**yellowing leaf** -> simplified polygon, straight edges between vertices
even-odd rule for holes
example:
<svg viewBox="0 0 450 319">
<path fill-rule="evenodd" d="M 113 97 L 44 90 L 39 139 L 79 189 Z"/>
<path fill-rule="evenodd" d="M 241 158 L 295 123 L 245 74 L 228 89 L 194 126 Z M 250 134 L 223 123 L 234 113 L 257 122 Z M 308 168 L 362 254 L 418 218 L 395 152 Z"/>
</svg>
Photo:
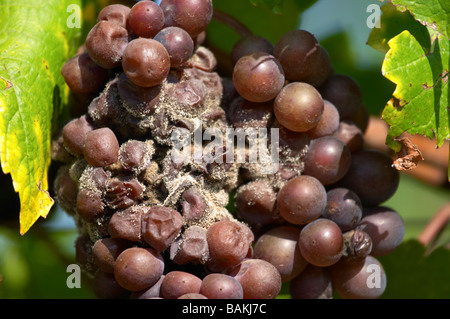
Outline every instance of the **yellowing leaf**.
<svg viewBox="0 0 450 319">
<path fill-rule="evenodd" d="M 50 164 L 50 150 L 53 115 L 63 113 L 62 107 L 67 101 L 68 95 L 65 83 L 60 73 L 62 65 L 75 51 L 81 35 L 81 28 L 69 27 L 68 18 L 82 19 L 76 11 L 68 10 L 69 5 L 76 5 L 81 9 L 81 0 L 37 0 L 33 1 L 17 0 L 2 0 L 0 4 L 0 75 L 0 133 L 1 163 L 3 172 L 11 174 L 15 191 L 19 193 L 21 209 L 20 214 L 20 233 L 24 235 L 39 217 L 46 217 L 54 202 L 48 192 L 48 184 L 47 175 Z"/>
</svg>

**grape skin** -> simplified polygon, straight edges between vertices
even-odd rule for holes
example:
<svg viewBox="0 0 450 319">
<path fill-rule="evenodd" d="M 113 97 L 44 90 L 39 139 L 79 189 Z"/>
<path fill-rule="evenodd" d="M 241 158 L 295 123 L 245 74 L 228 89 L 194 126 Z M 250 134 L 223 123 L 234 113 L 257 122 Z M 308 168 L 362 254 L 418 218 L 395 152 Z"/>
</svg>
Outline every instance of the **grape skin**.
<svg viewBox="0 0 450 319">
<path fill-rule="evenodd" d="M 165 275 L 165 277 L 161 284 L 161 296 L 166 299 L 176 299 L 185 294 L 190 293 L 200 293 L 200 289 L 202 284 L 202 280 L 198 277 L 190 273 L 182 271 L 171 271 Z"/>
<path fill-rule="evenodd" d="M 332 135 L 338 138 L 346 144 L 349 149 L 352 153 L 362 149 L 364 145 L 364 139 L 362 130 L 358 126 L 352 122 L 347 120 L 339 122 L 339 127 Z"/>
<path fill-rule="evenodd" d="M 99 66 L 92 60 L 87 52 L 85 52 L 68 60 L 63 66 L 60 73 L 62 74 L 71 91 L 75 93 L 96 93 L 106 82 L 109 74 L 107 70 Z"/>
<path fill-rule="evenodd" d="M 324 185 L 330 185 L 335 183 L 342 179 L 349 170 L 352 163 L 352 156 L 350 151 L 344 143 L 336 137 L 330 136 L 324 136 L 324 137 L 313 139 L 310 144 L 308 152 L 305 158 L 305 165 L 304 174 L 312 176 L 316 178 Z"/>
<path fill-rule="evenodd" d="M 335 105 L 339 112 L 341 119 L 349 119 L 361 107 L 362 101 L 362 93 L 360 88 L 356 81 L 352 77 L 342 74 L 335 74 L 330 77 L 327 80 L 319 89 L 319 91 L 322 95 L 324 99 L 328 100 Z"/>
<path fill-rule="evenodd" d="M 231 51 L 231 61 L 234 66 L 240 58 L 246 55 L 256 52 L 264 52 L 268 54 L 273 55 L 274 46 L 270 41 L 263 37 L 252 34 L 243 37 L 236 42 L 233 47 Z"/>
<path fill-rule="evenodd" d="M 274 55 L 280 62 L 286 74 L 286 79 L 293 81 L 301 81 L 312 73 L 318 65 L 321 53 L 320 46 L 313 34 L 305 30 L 293 30 L 284 34 L 276 43 L 274 49 Z"/>
<path fill-rule="evenodd" d="M 225 274 L 217 273 L 213 273 L 208 275 L 203 278 L 199 293 L 203 295 L 209 299 L 243 299 L 243 289 L 239 281 L 235 278 L 231 276 Z"/>
<path fill-rule="evenodd" d="M 204 214 L 207 208 L 207 203 L 203 197 L 198 189 L 193 187 L 183 192 L 181 205 L 182 207 L 182 213 L 184 218 L 189 221 L 193 220 L 197 220 L 201 218 Z"/>
<path fill-rule="evenodd" d="M 164 46 L 156 40 L 143 38 L 140 38 L 130 41 L 123 53 L 122 64 L 123 70 L 130 81 L 139 86 L 146 87 L 151 87 L 160 84 L 167 76 L 170 70 L 170 57 Z"/>
<path fill-rule="evenodd" d="M 235 65 L 233 71 L 233 81 L 236 89 L 243 98 L 252 102 L 266 102 L 274 99 L 283 87 L 285 78 L 283 69 L 279 63 L 273 56 L 263 52 L 255 52 L 240 58 Z"/>
<path fill-rule="evenodd" d="M 284 86 L 275 99 L 274 106 L 275 117 L 279 121 L 281 125 L 292 131 L 299 132 L 305 132 L 315 127 L 319 122 L 324 110 L 324 102 L 319 92 L 312 86 L 306 83 L 298 82 L 292 82 Z"/>
<path fill-rule="evenodd" d="M 343 253 L 343 240 L 342 233 L 338 225 L 329 219 L 319 218 L 305 226 L 300 233 L 299 240 L 299 248 L 304 258 L 310 263 L 316 266 L 323 267 L 327 267 L 332 265 L 339 261 Z"/>
<path fill-rule="evenodd" d="M 128 44 L 128 31 L 121 26 L 111 21 L 101 20 L 89 32 L 86 39 L 86 49 L 93 61 L 101 67 L 105 69 L 111 69 L 120 66 L 122 56 Z"/>
<path fill-rule="evenodd" d="M 275 219 L 274 212 L 273 214 L 276 198 L 276 193 L 269 184 L 264 181 L 252 181 L 239 188 L 236 194 L 235 205 L 236 205 L 237 213 L 247 222 L 252 225 L 262 226 L 272 223 Z"/>
<path fill-rule="evenodd" d="M 332 220 L 337 223 L 343 232 L 353 229 L 357 226 L 361 219 L 363 210 L 361 202 L 358 196 L 351 190 L 344 188 L 333 188 L 327 192 L 327 205 L 323 213 L 323 217 Z"/>
<path fill-rule="evenodd" d="M 338 130 L 340 121 L 339 113 L 337 109 L 330 101 L 324 100 L 324 110 L 320 120 L 315 127 L 307 131 L 307 133 L 310 139 L 314 139 L 317 138 L 331 135 Z"/>
<path fill-rule="evenodd" d="M 142 226 L 141 230 L 143 239 L 152 247 L 159 252 L 161 252 L 167 249 L 182 229 L 183 219 L 180 213 L 170 208 L 161 206 L 153 206 L 142 218 Z"/>
<path fill-rule="evenodd" d="M 229 107 L 227 114 L 228 119 L 234 128 L 267 128 L 273 119 L 273 102 L 269 101 L 260 103 L 250 101 L 238 96 L 233 101 Z"/>
<path fill-rule="evenodd" d="M 176 27 L 166 27 L 159 32 L 154 36 L 154 40 L 158 41 L 165 47 L 169 54 L 171 67 L 176 67 L 181 66 L 185 62 L 193 55 L 194 49 L 194 43 L 192 39 L 188 33 L 184 30 L 180 28 Z"/>
<path fill-rule="evenodd" d="M 69 151 L 71 153 L 78 156 L 83 155 L 83 149 L 85 140 L 87 133 L 88 133 L 95 129 L 95 127 L 86 115 L 83 115 L 80 117 L 72 120 L 64 126 L 62 131 L 63 141 L 65 146 Z"/>
<path fill-rule="evenodd" d="M 92 250 L 93 259 L 94 263 L 98 266 L 100 270 L 104 272 L 114 274 L 114 269 L 115 261 L 121 252 L 130 247 L 130 242 L 126 241 L 127 240 L 112 238 L 108 237 L 97 240 L 94 244 Z"/>
<path fill-rule="evenodd" d="M 304 270 L 296 277 L 291 280 L 289 287 L 289 291 L 292 299 L 331 299 L 333 296 L 333 291 L 332 284 L 331 275 L 328 268 L 324 267 L 318 267 L 311 264 L 308 264 Z"/>
<path fill-rule="evenodd" d="M 104 7 L 99 13 L 97 17 L 97 22 L 99 22 L 103 20 L 112 22 L 117 24 L 124 28 L 127 28 L 127 20 L 131 9 L 128 6 L 120 4 L 112 4 Z"/>
<path fill-rule="evenodd" d="M 318 88 L 323 84 L 334 74 L 334 70 L 331 64 L 330 57 L 327 51 L 320 45 L 320 55 L 319 60 L 316 67 L 313 72 L 302 80 L 302 81 L 310 84 L 317 88 Z"/>
<path fill-rule="evenodd" d="M 395 192 L 399 184 L 399 173 L 392 165 L 393 161 L 388 155 L 379 151 L 370 149 L 363 149 L 352 154 L 352 161 L 349 169 L 347 173 L 337 184 L 341 187 L 349 188 L 357 194 L 364 206 L 377 206 L 391 197 Z"/>
<path fill-rule="evenodd" d="M 301 175 L 290 180 L 282 187 L 277 196 L 277 204 L 280 215 L 287 221 L 293 224 L 304 225 L 320 217 L 326 205 L 326 191 L 324 187 L 316 178 L 305 175 Z"/>
<path fill-rule="evenodd" d="M 165 275 L 162 275 L 158 281 L 154 284 L 148 288 L 140 291 L 137 291 L 131 292 L 130 299 L 146 299 L 161 298 L 160 288 L 165 277 Z"/>
<path fill-rule="evenodd" d="M 100 299 L 125 299 L 130 296 L 130 292 L 124 288 L 118 283 L 113 274 L 104 272 L 99 269 L 95 274 L 93 281 L 93 291 L 96 297 Z"/>
<path fill-rule="evenodd" d="M 160 101 L 162 90 L 162 85 L 157 85 L 150 87 L 145 87 L 139 86 L 130 81 L 124 73 L 122 73 L 117 83 L 117 87 L 118 93 L 123 103 L 123 106 L 131 113 L 136 116 L 141 117 L 147 115 L 153 115 Z"/>
<path fill-rule="evenodd" d="M 275 299 L 280 292 L 282 283 L 280 274 L 279 273 L 275 266 L 264 260 L 255 258 L 244 260 L 229 271 L 229 275 L 235 277 L 242 285 L 244 295 L 244 299 Z"/>
<path fill-rule="evenodd" d="M 291 298 L 331 298 L 333 293 L 329 271 L 345 263 L 349 274 L 373 256 L 388 254 L 399 245 L 403 236 L 401 219 L 398 223 L 370 206 L 379 204 L 379 194 L 356 193 L 360 183 L 370 184 L 350 177 L 353 155 L 358 159 L 363 150 L 363 134 L 368 116 L 356 83 L 348 76 L 334 74 L 328 54 L 311 33 L 304 30 L 288 31 L 274 47 L 267 39 L 254 35 L 243 37 L 231 51 L 236 80 L 229 78 L 227 93 L 221 73 L 214 73 L 216 67 L 222 68 L 222 58 L 201 45 L 205 39 L 205 29 L 212 16 L 212 0 L 162 0 L 161 7 L 150 1 L 141 1 L 132 8 L 120 5 L 108 5 L 98 16 L 97 24 L 91 31 L 87 52 L 80 51 L 72 61 L 68 61 L 65 79 L 74 94 L 96 94 L 113 73 L 104 90 L 89 106 L 89 114 L 78 119 L 79 128 L 67 126 L 65 145 L 77 165 L 68 165 L 66 178 L 73 179 L 74 197 L 66 196 L 77 211 L 83 234 L 77 239 L 77 260 L 94 278 L 95 292 L 99 298 L 206 299 L 276 298 L 283 282 L 290 282 Z M 245 167 L 245 174 L 237 180 L 234 188 L 221 186 L 216 171 L 225 171 L 225 179 L 237 166 L 204 167 L 188 166 L 173 167 L 167 175 L 162 158 L 171 145 L 160 143 L 174 130 L 183 130 L 190 134 L 194 128 L 190 121 L 199 118 L 212 126 L 220 119 L 236 128 L 280 128 L 281 165 L 278 173 L 266 178 Z M 325 205 L 331 198 L 329 190 L 343 189 L 344 185 L 355 200 L 362 194 L 362 202 L 345 205 L 342 193 L 333 199 L 345 213 L 332 216 Z M 221 210 L 224 199 L 211 196 L 210 186 L 227 194 L 238 189 L 236 197 L 237 219 Z M 154 23 L 146 23 L 152 33 L 144 34 L 131 26 L 137 21 L 152 20 L 152 15 L 136 18 L 132 12 L 151 5 L 157 12 Z M 322 161 L 315 145 L 331 140 L 336 150 Z M 353 280 L 349 287 L 341 288 L 342 297 L 367 296 Z M 116 136 L 106 143 L 93 136 L 101 129 L 110 129 Z M 256 72 L 260 56 L 274 73 Z M 156 52 L 150 64 L 140 65 L 148 56 L 145 49 L 150 47 Z M 176 43 L 167 36 L 174 33 L 183 34 L 183 40 Z M 331 173 L 318 172 L 317 167 L 324 163 L 331 168 Z M 185 115 L 182 119 L 170 109 L 175 105 Z M 141 254 L 149 261 L 142 265 L 136 257 Z M 379 232 L 392 234 L 392 238 L 380 238 Z M 364 221 L 360 220 L 362 203 L 365 205 Z M 310 238 L 320 247 L 307 247 Z M 293 101 L 289 106 L 282 98 L 283 94 Z M 266 78 L 276 81 L 264 88 Z M 73 63 L 87 63 L 77 70 Z M 141 47 L 132 49 L 138 41 L 144 41 Z M 250 56 L 256 60 L 238 64 Z M 221 99 L 220 106 L 215 105 L 215 99 Z M 344 285 L 334 278 L 336 286 Z M 153 263 L 153 271 L 145 271 Z M 133 73 L 135 66 L 141 74 Z M 220 184 L 209 184 L 213 179 Z"/>
<path fill-rule="evenodd" d="M 208 228 L 207 235 L 207 239 L 210 257 L 210 261 L 208 265 L 209 269 L 215 272 L 223 271 L 240 263 L 247 255 L 254 238 L 253 234 L 247 226 L 241 223 L 227 220 L 223 220 L 213 224 Z"/>
<path fill-rule="evenodd" d="M 83 149 L 83 153 L 86 160 L 90 165 L 97 167 L 103 167 L 112 164 L 118 160 L 118 155 L 120 146 L 114 132 L 110 128 L 106 127 L 93 130 L 87 133 L 84 143 Z"/>
<path fill-rule="evenodd" d="M 87 221 L 92 221 L 96 218 L 101 215 L 105 212 L 105 207 L 102 201 L 101 197 L 99 193 L 92 190 L 86 189 L 82 189 L 78 192 L 77 196 L 76 209 L 78 213 L 81 217 Z"/>
<path fill-rule="evenodd" d="M 332 280 L 334 288 L 341 298 L 346 299 L 377 299 L 382 295 L 386 288 L 386 274 L 380 262 L 375 257 L 368 255 L 362 262 L 356 263 L 347 263 L 343 260 L 339 262 L 331 267 Z M 379 279 L 379 286 L 376 285 L 369 287 L 368 282 L 370 283 L 369 276 L 379 274 L 379 278 L 374 277 L 372 283 L 377 283 L 377 279 Z"/>
<path fill-rule="evenodd" d="M 365 208 L 363 212 L 363 217 L 358 225 L 363 230 L 369 235 L 372 240 L 373 244 L 371 255 L 376 256 L 383 256 L 391 253 L 402 243 L 405 232 L 405 225 L 399 213 L 392 209 L 387 207 L 371 207 L 369 208 Z"/>
<path fill-rule="evenodd" d="M 158 6 L 155 2 L 149 1 L 142 1 L 135 4 L 131 9 L 128 16 L 128 24 L 130 28 L 137 37 L 152 38 L 163 28 L 164 24 L 164 14 L 160 6 Z"/>
<path fill-rule="evenodd" d="M 130 291 L 139 291 L 147 288 L 155 284 L 163 274 L 164 268 L 164 262 L 161 256 L 152 248 L 147 248 L 133 247 L 125 250 L 118 256 L 114 268 L 114 275 L 119 285 Z"/>
<path fill-rule="evenodd" d="M 289 281 L 301 273 L 308 264 L 301 254 L 298 247 L 298 243 L 300 232 L 300 228 L 293 226 L 280 226 L 271 229 L 259 237 L 256 242 L 254 248 L 254 258 L 256 258 L 268 261 L 276 267 L 280 273 L 283 282 L 287 282 Z"/>
<path fill-rule="evenodd" d="M 212 0 L 162 0 L 160 4 L 165 17 L 165 27 L 172 26 L 180 27 L 188 32 L 193 38 L 204 31 L 212 18 L 213 10 Z"/>
</svg>

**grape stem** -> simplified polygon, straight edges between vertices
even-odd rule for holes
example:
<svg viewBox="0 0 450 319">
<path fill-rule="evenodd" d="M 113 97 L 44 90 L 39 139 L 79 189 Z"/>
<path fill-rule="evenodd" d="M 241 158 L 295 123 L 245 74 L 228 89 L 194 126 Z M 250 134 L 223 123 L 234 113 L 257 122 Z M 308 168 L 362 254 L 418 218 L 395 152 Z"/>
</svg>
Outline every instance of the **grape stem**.
<svg viewBox="0 0 450 319">
<path fill-rule="evenodd" d="M 224 12 L 214 8 L 213 13 L 213 19 L 222 23 L 226 25 L 232 29 L 236 32 L 242 37 L 248 36 L 253 34 L 246 26 L 235 18 L 228 14 Z"/>
<path fill-rule="evenodd" d="M 432 244 L 436 242 L 439 236 L 445 228 L 450 221 L 450 201 L 441 207 L 430 220 L 421 233 L 418 238 L 418 241 L 422 243 L 425 247 L 429 247 Z"/>
</svg>

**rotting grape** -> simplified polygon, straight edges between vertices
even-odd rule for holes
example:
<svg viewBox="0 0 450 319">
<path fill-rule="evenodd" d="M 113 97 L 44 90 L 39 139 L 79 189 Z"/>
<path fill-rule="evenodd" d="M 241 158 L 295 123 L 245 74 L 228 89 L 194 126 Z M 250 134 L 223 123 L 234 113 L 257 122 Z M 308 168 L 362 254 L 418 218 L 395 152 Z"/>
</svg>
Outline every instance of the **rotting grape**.
<svg viewBox="0 0 450 319">
<path fill-rule="evenodd" d="M 273 44 L 262 35 L 254 34 L 245 28 L 227 58 L 212 46 L 205 31 L 213 15 L 212 0 L 162 0 L 160 6 L 151 1 L 140 1 L 131 7 L 117 4 L 107 6 L 97 15 L 97 23 L 88 33 L 86 43 L 60 70 L 74 98 L 73 118 L 58 130 L 52 142 L 52 159 L 61 163 L 54 186 L 57 202 L 75 219 L 79 234 L 75 244 L 77 262 L 93 282 L 97 298 L 172 299 L 277 298 L 284 282 L 289 285 L 291 298 L 378 298 L 385 291 L 385 273 L 373 257 L 390 253 L 403 241 L 404 227 L 399 214 L 379 205 L 395 193 L 399 178 L 388 155 L 364 148 L 364 135 L 369 118 L 358 83 L 348 75 L 335 73 L 330 57 L 333 53 L 324 49 L 312 33 L 306 30 L 288 31 Z M 267 133 L 258 148 L 266 145 L 274 157 L 267 161 L 250 161 L 250 149 L 259 139 L 251 132 Z M 370 292 L 363 285 L 369 279 L 367 270 L 380 269 L 380 287 Z M 220 135 L 230 137 L 236 130 L 245 131 L 241 145 L 220 145 Z M 265 171 L 270 164 L 277 164 L 272 175 Z M 183 136 L 182 149 L 176 136 Z M 242 154 L 244 162 L 236 160 Z"/>
<path fill-rule="evenodd" d="M 64 146 L 68 149 L 70 153 L 79 156 L 83 156 L 83 151 L 85 140 L 87 134 L 96 128 L 86 115 L 83 115 L 80 117 L 72 120 L 63 127 L 62 133 Z"/>
<path fill-rule="evenodd" d="M 103 167 L 112 164 L 117 161 L 118 157 L 119 147 L 119 143 L 115 134 L 110 128 L 105 127 L 103 128 L 95 129 L 87 133 L 84 141 L 83 152 L 85 158 L 88 163 L 93 166 L 98 167 Z"/>
<path fill-rule="evenodd" d="M 124 28 L 127 28 L 127 22 L 129 14 L 131 9 L 128 6 L 120 4 L 112 4 L 104 7 L 99 13 L 97 17 L 97 22 L 99 22 L 103 20 L 112 22 L 117 24 Z"/>
<path fill-rule="evenodd" d="M 105 20 L 100 20 L 89 32 L 86 39 L 86 50 L 93 61 L 101 67 L 105 69 L 112 69 L 120 65 L 123 53 L 128 45 L 129 37 L 128 31 L 123 27 L 113 22 Z"/>
<path fill-rule="evenodd" d="M 261 226 L 270 224 L 274 222 L 276 218 L 274 212 L 276 200 L 276 193 L 272 187 L 265 180 L 255 180 L 239 187 L 236 193 L 235 202 L 237 213 L 243 220 L 254 226 Z"/>
<path fill-rule="evenodd" d="M 178 235 L 182 228 L 183 220 L 180 213 L 170 208 L 161 206 L 153 206 L 142 217 L 142 228 L 141 226 L 142 237 L 148 244 L 159 252 L 161 252 L 168 248 Z"/>
<path fill-rule="evenodd" d="M 109 76 L 108 71 L 98 65 L 92 60 L 87 52 L 85 52 L 68 60 L 63 66 L 61 70 L 61 73 L 70 89 L 74 93 L 95 93 L 104 86 Z"/>
</svg>

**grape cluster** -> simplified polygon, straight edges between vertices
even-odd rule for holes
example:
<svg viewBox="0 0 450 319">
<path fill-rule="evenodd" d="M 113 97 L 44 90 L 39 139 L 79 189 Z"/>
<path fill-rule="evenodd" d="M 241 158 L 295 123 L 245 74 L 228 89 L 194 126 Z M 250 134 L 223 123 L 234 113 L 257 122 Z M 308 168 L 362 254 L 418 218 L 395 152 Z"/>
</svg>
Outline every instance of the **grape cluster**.
<svg viewBox="0 0 450 319">
<path fill-rule="evenodd" d="M 58 203 L 76 222 L 79 234 L 75 244 L 77 262 L 92 280 L 95 294 L 100 298 L 265 299 L 278 297 L 283 283 L 289 283 L 291 298 L 331 298 L 336 291 L 342 298 L 377 298 L 383 293 L 386 283 L 385 271 L 375 257 L 392 252 L 402 242 L 404 229 L 399 213 L 379 205 L 393 195 L 398 185 L 398 175 L 388 155 L 364 148 L 363 134 L 369 120 L 358 85 L 351 77 L 334 72 L 327 52 L 307 30 L 297 30 L 286 33 L 274 46 L 262 36 L 246 35 L 237 42 L 231 52 L 232 76 L 222 76 L 216 72 L 217 58 L 204 44 L 206 28 L 213 17 L 212 0 L 162 0 L 160 6 L 151 1 L 141 1 L 130 7 L 118 4 L 108 5 L 98 15 L 97 24 L 91 29 L 77 55 L 65 63 L 62 73 L 76 101 L 76 117 L 63 125 L 53 141 L 52 158 L 61 163 L 55 182 L 55 192 Z M 236 146 L 212 148 L 208 139 L 186 157 L 178 152 L 180 142 L 192 139 L 198 130 L 203 133 L 212 128 L 224 134 L 230 129 L 274 129 L 278 132 L 279 160 L 273 174 L 266 174 L 267 162 L 228 161 L 228 156 L 243 151 Z M 368 267 L 380 268 L 381 285 L 367 287 Z M 229 212 L 230 197 L 234 202 L 235 213 Z M 244 149 L 251 140 L 246 136 Z"/>
</svg>

